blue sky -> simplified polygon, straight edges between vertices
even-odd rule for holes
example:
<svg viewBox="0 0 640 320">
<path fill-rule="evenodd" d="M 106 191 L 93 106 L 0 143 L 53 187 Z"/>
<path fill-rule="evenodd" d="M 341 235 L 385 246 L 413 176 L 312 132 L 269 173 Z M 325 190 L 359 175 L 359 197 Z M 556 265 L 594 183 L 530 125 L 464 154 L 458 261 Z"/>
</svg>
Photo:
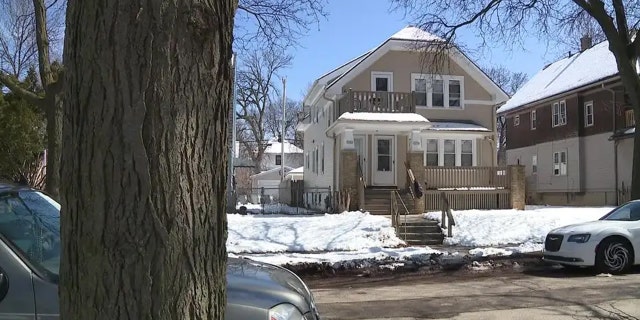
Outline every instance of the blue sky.
<svg viewBox="0 0 640 320">
<path fill-rule="evenodd" d="M 287 79 L 287 95 L 289 99 L 301 100 L 308 85 L 321 75 L 349 60 L 375 47 L 399 30 L 411 23 L 403 15 L 402 11 L 390 11 L 390 0 L 330 0 L 327 9 L 329 16 L 318 25 L 312 25 L 309 34 L 300 40 L 300 47 L 290 49 L 294 58 L 292 66 L 283 72 Z M 559 53 L 549 48 L 546 42 L 540 41 L 536 38 L 525 38 L 523 46 L 518 45 L 511 48 L 500 43 L 479 52 L 466 52 L 481 66 L 503 65 L 512 71 L 527 73 L 531 77 L 547 63 L 557 60 Z M 478 41 L 470 27 L 462 31 L 460 41 L 470 48 L 477 47 Z"/>
</svg>

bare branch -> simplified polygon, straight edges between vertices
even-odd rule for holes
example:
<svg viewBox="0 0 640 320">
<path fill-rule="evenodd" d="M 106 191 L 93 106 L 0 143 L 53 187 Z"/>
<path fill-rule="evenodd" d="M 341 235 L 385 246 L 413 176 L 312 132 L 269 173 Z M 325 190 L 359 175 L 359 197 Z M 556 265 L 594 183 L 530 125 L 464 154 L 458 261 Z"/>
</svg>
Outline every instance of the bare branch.
<svg viewBox="0 0 640 320">
<path fill-rule="evenodd" d="M 15 94 L 21 97 L 30 103 L 42 107 L 44 99 L 40 96 L 32 92 L 21 87 L 15 79 L 1 72 L 0 73 L 0 82 L 8 88 Z"/>
</svg>

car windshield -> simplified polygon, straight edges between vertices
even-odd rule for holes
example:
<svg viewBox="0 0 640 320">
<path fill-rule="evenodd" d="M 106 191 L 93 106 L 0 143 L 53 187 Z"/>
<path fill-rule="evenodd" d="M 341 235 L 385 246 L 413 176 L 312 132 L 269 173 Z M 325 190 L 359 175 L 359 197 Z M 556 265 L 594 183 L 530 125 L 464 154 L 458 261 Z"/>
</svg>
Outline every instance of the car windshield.
<svg viewBox="0 0 640 320">
<path fill-rule="evenodd" d="M 52 199 L 40 192 L 26 190 L 24 191 L 12 192 L 0 195 L 0 233 L 18 254 L 22 256 L 35 271 L 50 279 L 57 280 L 59 271 L 60 255 L 60 206 Z"/>
<path fill-rule="evenodd" d="M 635 201 L 633 202 L 629 202 L 621 206 L 616 208 L 600 219 L 600 220 L 623 221 L 640 221 L 640 201 Z"/>
</svg>

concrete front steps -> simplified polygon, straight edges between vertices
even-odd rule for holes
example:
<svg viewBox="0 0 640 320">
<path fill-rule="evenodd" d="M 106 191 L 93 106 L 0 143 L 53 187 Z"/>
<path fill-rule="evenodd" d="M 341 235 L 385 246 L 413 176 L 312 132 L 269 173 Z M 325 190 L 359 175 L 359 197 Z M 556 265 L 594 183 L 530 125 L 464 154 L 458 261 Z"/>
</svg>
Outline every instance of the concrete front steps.
<svg viewBox="0 0 640 320">
<path fill-rule="evenodd" d="M 416 219 L 412 219 L 404 223 L 402 216 L 400 219 L 400 225 L 398 229 L 398 237 L 404 240 L 409 245 L 415 246 L 438 245 L 442 245 L 445 237 L 437 221 L 431 220 L 421 219 L 422 221 Z"/>
</svg>

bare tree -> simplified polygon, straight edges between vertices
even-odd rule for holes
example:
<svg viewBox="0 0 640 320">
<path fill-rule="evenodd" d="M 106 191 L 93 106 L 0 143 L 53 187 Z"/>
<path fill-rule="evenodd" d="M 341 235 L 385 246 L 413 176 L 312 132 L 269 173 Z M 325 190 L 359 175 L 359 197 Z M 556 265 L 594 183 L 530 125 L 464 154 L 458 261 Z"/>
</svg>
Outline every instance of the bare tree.
<svg viewBox="0 0 640 320">
<path fill-rule="evenodd" d="M 0 71 L 18 78 L 25 73 L 30 65 L 35 65 L 37 61 L 37 49 L 34 31 L 34 24 L 31 18 L 33 11 L 31 2 L 27 0 L 2 0 L 0 3 L 4 8 L 4 12 L 0 12 Z"/>
<path fill-rule="evenodd" d="M 62 120 L 62 105 L 60 94 L 62 84 L 59 78 L 62 69 L 59 63 L 54 62 L 51 56 L 51 48 L 56 39 L 55 35 L 59 33 L 59 21 L 49 18 L 48 13 L 52 13 L 54 17 L 59 18 L 59 14 L 64 5 L 56 0 L 48 2 L 44 0 L 33 0 L 30 4 L 24 0 L 1 0 L 2 4 L 8 7 L 17 8 L 10 13 L 6 13 L 1 17 L 9 26 L 11 21 L 20 22 L 16 29 L 26 33 L 15 37 L 2 34 L 3 43 L 7 44 L 2 51 L 9 50 L 3 56 L 11 57 L 9 64 L 14 66 L 9 73 L 0 67 L 0 82 L 15 94 L 20 96 L 31 104 L 38 106 L 44 111 L 47 123 L 47 155 L 46 178 L 46 191 L 53 197 L 57 199 L 59 195 L 60 175 L 60 155 Z M 26 89 L 19 85 L 18 78 L 22 72 L 34 58 L 32 54 L 35 49 L 38 69 L 42 91 L 36 92 Z M 33 13 L 25 15 L 25 11 L 28 7 Z"/>
<path fill-rule="evenodd" d="M 502 66 L 498 66 L 485 69 L 486 74 L 511 97 L 517 90 L 521 88 L 527 80 L 527 75 L 522 72 L 513 72 Z M 506 122 L 506 118 L 502 115 L 497 116 L 498 146 L 497 144 L 498 152 L 498 163 L 502 165 L 506 164 L 506 144 L 507 140 L 506 129 L 507 129 Z"/>
<path fill-rule="evenodd" d="M 638 33 L 640 26 L 640 3 L 636 0 L 538 0 L 534 1 L 518 0 L 485 0 L 481 1 L 455 0 L 448 1 L 432 0 L 390 0 L 398 8 L 405 9 L 418 23 L 423 28 L 442 37 L 448 43 L 454 42 L 461 28 L 472 27 L 483 42 L 502 42 L 509 45 L 521 44 L 526 35 L 536 35 L 543 39 L 557 38 L 559 34 L 568 34 L 583 22 L 587 16 L 594 20 L 608 42 L 609 48 L 615 57 L 620 77 L 630 104 L 634 111 L 636 123 L 640 124 L 640 80 L 636 68 L 640 55 L 640 37 Z M 631 196 L 634 200 L 640 198 L 640 130 L 635 130 Z"/>
<path fill-rule="evenodd" d="M 300 37 L 307 33 L 312 25 L 319 25 L 320 19 L 327 16 L 325 9 L 327 0 L 239 0 L 236 18 L 235 45 L 244 49 L 261 47 L 265 44 L 283 49 L 296 44 Z"/>
<path fill-rule="evenodd" d="M 265 120 L 264 124 L 266 131 L 266 136 L 280 139 L 282 130 L 282 100 L 280 100 L 270 104 L 265 113 Z M 287 103 L 285 113 L 285 131 L 284 140 L 294 144 L 299 143 L 296 138 L 297 138 L 295 127 L 298 123 L 298 112 L 301 111 L 301 102 L 288 100 Z"/>
<path fill-rule="evenodd" d="M 264 48 L 252 51 L 246 56 L 239 68 L 237 80 L 237 103 L 239 107 L 237 115 L 239 130 L 237 130 L 238 140 L 244 149 L 248 151 L 255 166 L 256 173 L 261 170 L 262 161 L 267 144 L 267 122 L 271 107 L 275 113 L 277 108 L 274 104 L 278 99 L 279 72 L 290 65 L 292 57 L 282 51 L 273 48 Z"/>
</svg>

